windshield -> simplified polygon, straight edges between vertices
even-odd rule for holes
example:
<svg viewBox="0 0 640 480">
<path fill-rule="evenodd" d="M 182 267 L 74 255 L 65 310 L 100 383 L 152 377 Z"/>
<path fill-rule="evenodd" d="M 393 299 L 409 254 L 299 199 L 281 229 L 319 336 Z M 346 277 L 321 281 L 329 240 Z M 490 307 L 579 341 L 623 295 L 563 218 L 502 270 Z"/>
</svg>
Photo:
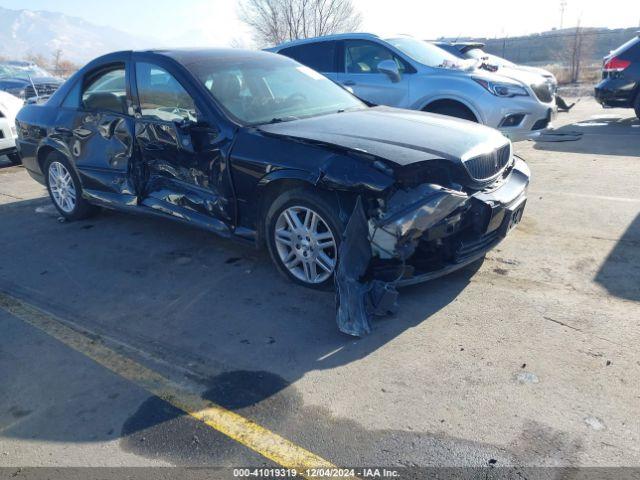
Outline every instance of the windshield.
<svg viewBox="0 0 640 480">
<path fill-rule="evenodd" d="M 7 78 L 18 78 L 27 80 L 31 77 L 49 77 L 51 76 L 48 72 L 41 68 L 35 65 L 23 66 L 12 65 L 6 64 L 0 64 L 0 77 Z"/>
<path fill-rule="evenodd" d="M 408 37 L 402 37 L 385 40 L 390 44 L 414 60 L 422 64 L 430 67 L 449 68 L 466 68 L 475 62 L 470 63 L 455 56 L 439 47 L 427 42 Z"/>
<path fill-rule="evenodd" d="M 201 81 L 214 97 L 231 115 L 244 124 L 253 125 L 290 120 L 356 109 L 366 108 L 365 104 L 327 78 L 313 70 L 287 58 L 274 58 L 269 55 L 259 59 L 211 59 L 187 65 L 188 69 Z"/>
<path fill-rule="evenodd" d="M 487 63 L 491 65 L 500 66 L 513 66 L 513 63 L 503 58 L 487 53 L 483 50 L 479 48 L 473 48 L 465 52 L 465 57 L 473 59 L 480 60 Z"/>
</svg>

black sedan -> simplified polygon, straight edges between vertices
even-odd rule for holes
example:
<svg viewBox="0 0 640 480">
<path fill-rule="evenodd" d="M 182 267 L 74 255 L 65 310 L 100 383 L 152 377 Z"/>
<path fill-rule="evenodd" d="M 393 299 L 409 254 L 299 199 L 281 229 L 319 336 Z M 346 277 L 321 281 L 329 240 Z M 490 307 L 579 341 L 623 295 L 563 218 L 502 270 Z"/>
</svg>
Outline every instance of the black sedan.
<svg viewBox="0 0 640 480">
<path fill-rule="evenodd" d="M 337 284 L 339 328 L 350 334 L 367 333 L 371 316 L 394 309 L 395 286 L 432 279 L 480 259 L 503 238 L 522 216 L 530 173 L 525 163 L 512 154 L 510 142 L 496 130 L 453 118 L 419 112 L 368 106 L 318 73 L 285 57 L 264 52 L 229 50 L 117 52 L 96 59 L 75 74 L 43 105 L 28 105 L 17 115 L 18 145 L 24 165 L 34 178 L 46 185 L 57 211 L 70 221 L 85 218 L 101 207 L 148 213 L 183 221 L 257 246 L 266 245 L 277 269 L 299 285 L 322 288 Z"/>
</svg>

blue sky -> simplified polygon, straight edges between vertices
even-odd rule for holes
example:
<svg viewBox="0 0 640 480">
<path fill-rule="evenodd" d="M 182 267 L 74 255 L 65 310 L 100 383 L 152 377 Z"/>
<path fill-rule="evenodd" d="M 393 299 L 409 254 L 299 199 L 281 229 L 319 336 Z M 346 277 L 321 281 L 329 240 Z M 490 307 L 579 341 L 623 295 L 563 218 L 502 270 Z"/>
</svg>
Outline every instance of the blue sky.
<svg viewBox="0 0 640 480">
<path fill-rule="evenodd" d="M 184 46 L 209 45 L 227 45 L 233 40 L 242 42 L 250 47 L 250 33 L 237 18 L 237 0 L 110 0 L 106 1 L 78 0 L 0 0 L 0 5 L 7 8 L 57 11 L 82 18 L 93 23 L 110 26 L 146 37 L 179 43 Z M 451 2 L 420 0 L 353 0 L 357 8 L 363 13 L 364 21 L 362 29 L 384 35 L 403 33 L 425 38 L 435 38 L 439 36 L 494 36 L 528 34 L 560 26 L 559 0 L 542 0 L 526 1 L 520 0 L 458 0 Z M 605 9 L 602 0 L 569 0 L 565 16 L 565 26 L 574 26 L 581 17 L 582 26 L 627 27 L 640 25 L 640 0 L 607 0 Z"/>
</svg>

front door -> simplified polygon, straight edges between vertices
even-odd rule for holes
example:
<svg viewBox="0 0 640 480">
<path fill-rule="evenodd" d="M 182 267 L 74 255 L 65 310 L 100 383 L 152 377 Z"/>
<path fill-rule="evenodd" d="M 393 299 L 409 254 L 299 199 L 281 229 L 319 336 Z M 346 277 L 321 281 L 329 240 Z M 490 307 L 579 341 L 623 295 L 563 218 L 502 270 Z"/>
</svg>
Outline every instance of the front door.
<svg viewBox="0 0 640 480">
<path fill-rule="evenodd" d="M 351 88 L 356 96 L 368 102 L 378 105 L 385 105 L 404 108 L 409 106 L 409 82 L 404 61 L 383 45 L 367 40 L 346 40 L 344 44 L 344 64 L 340 69 L 338 76 L 338 82 L 347 87 Z M 378 64 L 385 60 L 396 60 L 401 77 L 400 81 L 394 81 L 386 74 L 378 71 Z"/>
<path fill-rule="evenodd" d="M 215 145 L 215 129 L 209 125 L 205 127 L 200 126 L 200 112 L 193 97 L 168 70 L 153 63 L 137 61 L 135 65 L 135 82 L 137 97 L 135 128 L 136 151 L 139 158 L 136 165 L 141 181 L 141 202 L 143 206 L 195 223 L 223 234 L 228 233 L 233 226 L 234 204 L 228 196 L 228 179 L 222 152 Z"/>
</svg>

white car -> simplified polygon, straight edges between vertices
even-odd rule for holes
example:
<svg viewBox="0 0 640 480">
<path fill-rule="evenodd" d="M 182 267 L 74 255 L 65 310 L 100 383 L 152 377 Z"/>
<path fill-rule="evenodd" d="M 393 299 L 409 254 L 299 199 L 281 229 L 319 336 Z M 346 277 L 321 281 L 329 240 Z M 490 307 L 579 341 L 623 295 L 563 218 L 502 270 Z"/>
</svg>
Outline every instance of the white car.
<svg viewBox="0 0 640 480">
<path fill-rule="evenodd" d="M 17 135 L 15 123 L 15 119 L 23 104 L 22 100 L 4 91 L 0 91 L 0 156 L 6 155 L 12 163 L 19 163 L 20 159 L 16 147 L 16 139 Z"/>
</svg>

